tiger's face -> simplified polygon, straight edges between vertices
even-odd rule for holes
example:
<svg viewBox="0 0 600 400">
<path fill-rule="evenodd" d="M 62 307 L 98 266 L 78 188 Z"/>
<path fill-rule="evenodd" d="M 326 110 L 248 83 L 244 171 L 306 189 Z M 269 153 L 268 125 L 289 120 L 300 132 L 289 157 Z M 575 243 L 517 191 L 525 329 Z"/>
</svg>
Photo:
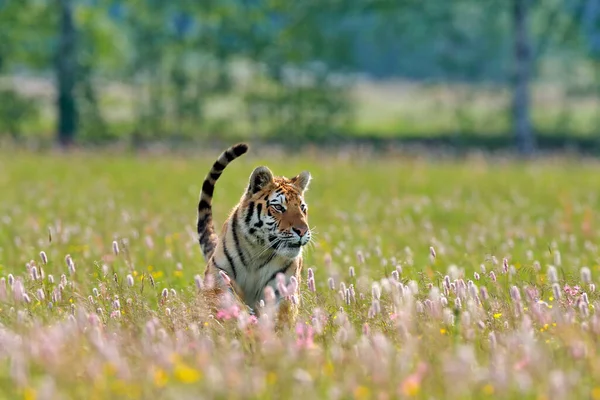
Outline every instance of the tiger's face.
<svg viewBox="0 0 600 400">
<path fill-rule="evenodd" d="M 309 243 L 311 238 L 311 233 L 308 223 L 308 208 L 304 198 L 304 193 L 307 189 L 311 179 L 311 174 L 305 171 L 290 179 L 283 177 L 275 177 L 267 167 L 258 167 L 252 173 L 245 197 L 244 223 L 248 236 L 256 238 L 257 242 L 265 248 L 271 248 L 284 257 L 293 258 L 299 255 L 303 246 Z"/>
</svg>

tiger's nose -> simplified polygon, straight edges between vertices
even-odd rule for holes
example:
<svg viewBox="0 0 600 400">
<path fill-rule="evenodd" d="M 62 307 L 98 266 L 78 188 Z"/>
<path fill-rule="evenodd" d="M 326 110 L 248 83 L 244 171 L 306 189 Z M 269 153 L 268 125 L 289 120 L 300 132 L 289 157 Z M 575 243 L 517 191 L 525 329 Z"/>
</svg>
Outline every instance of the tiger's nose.
<svg viewBox="0 0 600 400">
<path fill-rule="evenodd" d="M 299 237 L 303 237 L 307 232 L 308 230 L 308 226 L 304 225 L 305 226 L 297 226 L 292 228 L 293 232 L 297 234 Z"/>
</svg>

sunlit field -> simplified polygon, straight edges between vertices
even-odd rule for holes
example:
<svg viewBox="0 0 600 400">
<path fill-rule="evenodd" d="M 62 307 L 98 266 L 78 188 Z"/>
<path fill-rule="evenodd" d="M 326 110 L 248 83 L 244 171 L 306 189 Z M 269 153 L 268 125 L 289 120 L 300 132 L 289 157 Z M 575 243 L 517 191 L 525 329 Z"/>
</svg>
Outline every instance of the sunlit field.
<svg viewBox="0 0 600 400">
<path fill-rule="evenodd" d="M 212 316 L 205 304 L 200 279 L 205 266 L 195 234 L 196 205 L 203 178 L 220 149 L 192 155 L 111 155 L 107 153 L 40 154 L 15 152 L 0 155 L 0 398 L 49 399 L 282 399 L 386 399 L 403 398 L 436 399 L 518 398 L 523 399 L 600 399 L 600 306 L 595 284 L 600 276 L 599 232 L 600 179 L 598 162 L 555 158 L 525 163 L 507 159 L 474 157 L 461 161 L 352 152 L 290 154 L 261 152 L 252 146 L 249 153 L 229 166 L 216 186 L 214 212 L 219 226 L 245 190 L 249 174 L 256 165 L 268 165 L 274 173 L 290 177 L 307 168 L 314 178 L 306 195 L 314 241 L 307 249 L 302 281 L 300 315 L 294 328 L 275 333 L 272 315 L 256 318 L 226 300 Z"/>
</svg>

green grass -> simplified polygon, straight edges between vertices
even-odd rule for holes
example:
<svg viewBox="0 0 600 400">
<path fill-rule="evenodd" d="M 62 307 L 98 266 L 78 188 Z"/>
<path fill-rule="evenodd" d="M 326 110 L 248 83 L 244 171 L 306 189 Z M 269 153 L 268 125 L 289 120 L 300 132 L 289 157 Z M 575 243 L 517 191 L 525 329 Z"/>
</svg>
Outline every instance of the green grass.
<svg viewBox="0 0 600 400">
<path fill-rule="evenodd" d="M 580 268 L 589 266 L 594 282 L 600 273 L 597 176 L 598 162 L 557 158 L 525 163 L 500 158 L 457 161 L 415 157 L 365 155 L 358 153 L 285 155 L 252 148 L 250 153 L 229 166 L 216 187 L 214 212 L 218 225 L 239 199 L 253 167 L 265 163 L 277 174 L 292 176 L 305 168 L 314 176 L 307 197 L 315 244 L 307 250 L 305 266 L 315 269 L 317 291 L 311 294 L 303 280 L 300 327 L 315 330 L 312 346 L 301 341 L 294 329 L 276 335 L 265 321 L 247 325 L 246 316 L 225 321 L 208 314 L 194 283 L 195 275 L 204 273 L 204 264 L 194 233 L 196 202 L 202 179 L 218 152 L 204 152 L 194 155 L 134 155 L 99 153 L 42 154 L 17 151 L 0 155 L 0 277 L 22 279 L 30 303 L 14 297 L 20 284 L 0 288 L 0 398 L 179 398 L 312 398 L 454 398 L 599 398 L 597 292 L 581 281 Z M 455 285 L 486 287 L 489 297 L 472 297 L 472 290 L 444 295 L 444 276 Z M 560 298 L 554 294 L 547 271 L 550 265 L 557 266 Z M 372 284 L 381 287 L 380 312 L 373 316 Z M 25 265 L 31 261 L 44 270 L 44 279 L 33 280 Z M 348 305 L 338 293 L 342 283 L 356 292 Z M 581 286 L 580 292 L 571 295 L 562 290 L 564 284 Z M 400 265 L 401 296 L 391 273 Z M 519 287 L 521 300 L 512 300 L 509 292 L 512 285 Z M 64 259 L 70 253 L 76 272 L 70 275 Z M 589 305 L 577 305 L 582 293 L 587 292 Z M 121 316 L 115 315 L 114 296 L 119 298 Z M 113 239 L 121 245 L 119 255 L 112 254 Z M 530 300 L 525 289 L 537 289 L 537 298 Z M 62 274 L 66 274 L 60 298 L 56 298 Z M 47 253 L 49 263 L 43 266 L 39 251 Z M 503 273 L 503 258 L 507 258 L 509 273 Z M 127 286 L 128 273 L 135 279 L 133 287 Z M 328 288 L 328 278 L 334 279 L 335 291 Z M 356 276 L 349 276 L 349 266 L 355 266 Z M 176 291 L 163 298 L 164 288 Z"/>
</svg>

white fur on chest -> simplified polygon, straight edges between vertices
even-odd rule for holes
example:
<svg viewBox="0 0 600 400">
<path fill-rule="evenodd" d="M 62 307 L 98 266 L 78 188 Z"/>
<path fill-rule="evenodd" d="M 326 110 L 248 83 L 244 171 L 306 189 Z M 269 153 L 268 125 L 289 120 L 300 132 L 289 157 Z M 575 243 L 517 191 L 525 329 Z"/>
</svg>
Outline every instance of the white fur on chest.
<svg viewBox="0 0 600 400">
<path fill-rule="evenodd" d="M 245 295 L 245 301 L 250 304 L 257 304 L 264 296 L 264 289 L 271 279 L 273 279 L 277 272 L 282 272 L 286 266 L 297 265 L 300 257 L 299 255 L 296 259 L 289 259 L 280 257 L 276 257 L 272 260 L 265 264 L 259 263 L 248 266 L 239 272 L 236 280 L 238 285 Z M 286 283 L 289 283 L 289 279 L 295 272 L 294 268 L 290 268 L 286 277 Z M 277 289 L 274 282 L 272 286 L 274 290 Z"/>
</svg>

